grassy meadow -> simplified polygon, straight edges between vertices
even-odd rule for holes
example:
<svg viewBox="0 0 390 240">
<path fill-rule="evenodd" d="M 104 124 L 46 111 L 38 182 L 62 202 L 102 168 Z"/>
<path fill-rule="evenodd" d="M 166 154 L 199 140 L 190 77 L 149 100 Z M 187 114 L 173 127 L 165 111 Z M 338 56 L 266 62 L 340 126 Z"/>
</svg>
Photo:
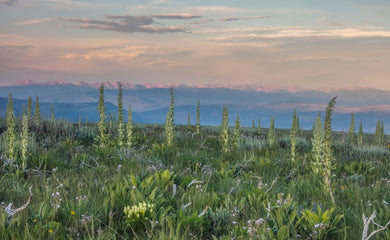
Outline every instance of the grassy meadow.
<svg viewBox="0 0 390 240">
<path fill-rule="evenodd" d="M 73 123 L 56 119 L 43 119 L 37 123 L 32 118 L 28 120 L 28 138 L 23 138 L 23 118 L 15 118 L 15 140 L 13 158 L 9 158 L 10 146 L 7 119 L 0 118 L 0 151 L 1 155 L 0 176 L 0 239 L 335 239 L 362 239 L 364 229 L 370 233 L 383 227 L 390 220 L 390 152 L 383 144 L 376 144 L 374 134 L 364 134 L 362 143 L 358 145 L 356 132 L 354 140 L 348 141 L 348 133 L 332 132 L 329 184 L 324 181 L 326 176 L 323 162 L 316 166 L 312 143 L 313 131 L 298 129 L 293 136 L 290 129 L 275 129 L 274 142 L 268 141 L 270 136 L 268 127 L 228 127 L 226 145 L 221 139 L 221 126 L 201 126 L 198 133 L 195 125 L 173 125 L 172 142 L 167 143 L 167 126 L 139 124 L 132 125 L 131 146 L 118 144 L 120 132 L 124 130 L 116 120 L 104 121 L 103 138 L 98 123 Z M 371 239 L 390 239 L 390 227 L 376 233 Z M 362 215 L 369 217 L 373 212 L 377 213 L 374 222 L 364 228 Z M 291 136 L 295 137 L 293 154 Z M 24 205 L 21 211 L 14 210 Z M 21 139 L 27 139 L 24 146 Z"/>
</svg>

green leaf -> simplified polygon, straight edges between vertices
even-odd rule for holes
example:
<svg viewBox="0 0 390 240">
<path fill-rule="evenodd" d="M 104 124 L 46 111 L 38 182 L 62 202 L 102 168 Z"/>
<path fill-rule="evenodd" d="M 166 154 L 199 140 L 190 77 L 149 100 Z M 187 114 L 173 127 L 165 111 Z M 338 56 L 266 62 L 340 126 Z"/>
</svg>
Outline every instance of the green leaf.
<svg viewBox="0 0 390 240">
<path fill-rule="evenodd" d="M 149 199 L 153 201 L 154 200 L 156 195 L 156 191 L 158 190 L 157 186 L 156 188 L 154 188 L 151 192 L 149 196 Z"/>
<path fill-rule="evenodd" d="M 277 239 L 280 240 L 284 240 L 288 238 L 289 232 L 289 231 L 286 225 L 284 225 L 284 226 L 280 228 L 277 234 Z"/>
<path fill-rule="evenodd" d="M 336 226 L 341 220 L 344 216 L 345 215 L 337 215 L 334 219 L 332 225 Z"/>
<path fill-rule="evenodd" d="M 299 211 L 295 210 L 290 214 L 289 219 L 289 220 L 288 224 L 291 225 L 292 225 L 295 220 L 296 217 L 298 212 Z"/>
</svg>

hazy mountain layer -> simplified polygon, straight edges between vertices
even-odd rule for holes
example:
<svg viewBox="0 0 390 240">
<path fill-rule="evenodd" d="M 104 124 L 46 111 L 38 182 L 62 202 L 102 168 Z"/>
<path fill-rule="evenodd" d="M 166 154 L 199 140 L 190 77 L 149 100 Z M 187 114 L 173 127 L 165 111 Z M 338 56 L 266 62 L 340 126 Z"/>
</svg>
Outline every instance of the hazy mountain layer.
<svg viewBox="0 0 390 240">
<path fill-rule="evenodd" d="M 354 111 L 356 120 L 356 130 L 361 119 L 366 131 L 375 131 L 375 124 L 378 119 L 384 121 L 385 127 L 390 125 L 390 92 L 374 89 L 360 89 L 319 91 L 296 89 L 287 89 L 267 87 L 251 87 L 246 86 L 230 88 L 213 86 L 192 87 L 186 86 L 174 86 L 177 124 L 187 124 L 188 112 L 194 122 L 197 100 L 201 101 L 201 122 L 205 125 L 220 125 L 223 105 L 229 105 L 230 122 L 233 123 L 238 114 L 242 124 L 248 126 L 252 125 L 252 119 L 257 124 L 260 117 L 264 127 L 268 127 L 270 118 L 275 116 L 277 128 L 290 128 L 292 112 L 296 109 L 300 118 L 301 126 L 308 129 L 312 128 L 313 121 L 320 110 L 324 116 L 326 105 L 331 97 L 338 95 L 335 112 L 333 129 L 338 130 L 348 130 L 350 119 L 350 114 Z M 84 121 L 97 121 L 98 84 L 92 85 L 81 83 L 76 85 L 63 82 L 52 82 L 44 84 L 26 82 L 16 86 L 0 87 L 0 114 L 5 113 L 6 106 L 8 99 L 8 93 L 12 93 L 15 103 L 15 113 L 21 114 L 23 104 L 27 105 L 28 95 L 34 98 L 37 94 L 41 103 L 41 111 L 44 116 L 50 116 L 50 104 L 54 106 L 56 117 L 67 119 L 71 121 L 76 121 L 80 118 Z M 134 113 L 134 121 L 140 123 L 164 123 L 170 99 L 168 86 L 155 86 L 124 84 L 123 95 L 124 108 L 130 105 Z M 117 83 L 105 83 L 105 92 L 106 110 L 115 114 L 117 110 Z"/>
</svg>

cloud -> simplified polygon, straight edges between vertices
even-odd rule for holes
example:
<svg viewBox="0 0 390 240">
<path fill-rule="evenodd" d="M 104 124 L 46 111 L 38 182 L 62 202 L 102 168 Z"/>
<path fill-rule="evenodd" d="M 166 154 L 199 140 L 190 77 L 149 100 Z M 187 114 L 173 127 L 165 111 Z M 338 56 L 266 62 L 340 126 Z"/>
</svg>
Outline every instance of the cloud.
<svg viewBox="0 0 390 240">
<path fill-rule="evenodd" d="M 204 14 L 224 14 L 224 15 L 228 14 L 243 13 L 247 13 L 248 11 L 248 9 L 242 8 L 237 8 L 222 6 L 195 6 L 197 7 L 192 7 L 190 8 L 192 12 L 194 12 Z"/>
<path fill-rule="evenodd" d="M 269 18 L 269 16 L 255 16 L 251 17 L 246 17 L 240 18 L 236 17 L 224 18 L 218 20 L 220 21 L 226 22 L 231 21 L 247 20 L 256 19 L 260 19 Z"/>
<path fill-rule="evenodd" d="M 48 18 L 41 18 L 43 19 L 38 19 L 30 20 L 22 21 L 15 23 L 18 25 L 27 25 L 38 24 L 50 21 L 52 19 Z"/>
<path fill-rule="evenodd" d="M 201 16 L 197 15 L 182 13 L 184 14 L 166 14 L 152 15 L 152 17 L 162 19 L 188 19 L 201 18 Z"/>
<path fill-rule="evenodd" d="M 108 4 L 92 3 L 84 2 L 80 1 L 68 0 L 40 0 L 40 2 L 47 3 L 52 3 L 54 8 L 70 9 L 75 8 L 106 8 Z"/>
<path fill-rule="evenodd" d="M 161 9 L 161 5 L 165 5 L 171 2 L 170 0 L 155 0 L 157 1 L 152 1 L 143 5 L 137 5 L 129 7 L 127 8 L 134 10 L 143 10 L 159 8 Z"/>
<path fill-rule="evenodd" d="M 270 16 L 253 16 L 251 17 L 245 17 L 241 19 L 245 19 L 248 20 L 251 19 L 259 19 L 270 18 Z"/>
<path fill-rule="evenodd" d="M 383 37 L 390 38 L 390 31 L 374 28 L 365 27 L 363 28 L 336 28 L 332 29 L 326 28 L 319 28 L 298 26 L 282 27 L 260 26 L 261 27 L 250 28 L 222 30 L 219 32 L 227 34 L 230 32 L 234 34 L 211 38 L 208 40 L 214 40 L 218 42 L 240 42 L 267 39 L 276 39 L 299 38 L 325 38 L 329 39 L 342 38 L 360 38 Z M 218 34 L 218 31 L 213 32 Z"/>
<path fill-rule="evenodd" d="M 156 50 L 148 46 L 143 46 L 137 45 L 139 46 L 131 46 L 101 47 L 86 49 L 81 50 L 79 49 L 69 52 L 62 56 L 65 59 L 77 60 L 76 59 L 87 61 L 94 60 L 102 60 L 119 61 L 124 60 L 135 59 L 139 57 L 140 55 L 152 50 Z"/>
<path fill-rule="evenodd" d="M 154 1 L 156 2 L 151 2 L 147 4 L 141 5 L 131 6 L 127 8 L 135 12 L 143 11 L 156 12 L 156 11 L 175 12 L 179 11 L 184 12 L 189 12 L 201 15 L 224 15 L 242 13 L 248 13 L 249 9 L 242 8 L 238 8 L 223 6 L 185 6 L 181 4 L 174 4 L 177 6 L 173 7 L 170 5 L 165 4 L 170 2 L 168 1 Z M 161 6 L 162 3 L 165 6 Z"/>
<path fill-rule="evenodd" d="M 0 0 L 0 4 L 11 5 L 15 2 L 17 1 L 15 0 Z"/>
<path fill-rule="evenodd" d="M 203 19 L 203 20 L 192 22 L 189 23 L 192 24 L 201 24 L 210 22 L 214 22 L 216 20 L 212 19 Z"/>
<path fill-rule="evenodd" d="M 218 20 L 221 21 L 226 22 L 229 21 L 237 21 L 241 19 L 238 18 L 232 17 L 230 18 L 223 18 Z"/>
<path fill-rule="evenodd" d="M 161 19 L 179 19 L 177 20 L 184 19 L 188 19 L 201 18 L 201 16 L 197 15 L 190 14 L 186 13 L 180 13 L 176 14 L 161 14 L 146 16 L 137 16 L 125 15 L 121 15 L 109 16 L 111 15 L 106 16 L 107 18 L 114 19 L 124 19 L 138 17 L 145 17 Z"/>
<path fill-rule="evenodd" d="M 108 64 L 113 63 L 119 64 L 126 63 L 126 64 L 130 62 L 134 66 L 138 64 L 148 65 L 159 64 L 173 64 L 176 62 L 182 63 L 184 59 L 186 59 L 196 53 L 195 51 L 189 48 L 179 49 L 174 48 L 139 44 L 133 44 L 129 45 L 123 44 L 125 45 L 108 46 L 104 46 L 85 49 L 69 49 L 66 53 L 61 56 L 63 60 L 79 61 L 82 63 L 89 62 L 93 64 L 99 62 L 104 62 Z"/>
<path fill-rule="evenodd" d="M 76 18 L 59 18 L 59 20 L 80 23 L 79 27 L 85 29 L 92 29 L 107 30 L 121 32 L 133 33 L 137 32 L 152 33 L 164 33 L 183 32 L 187 32 L 185 28 L 181 26 L 179 27 L 172 26 L 166 27 L 157 27 L 152 25 L 158 23 L 153 19 L 185 19 L 200 18 L 200 16 L 189 14 L 159 14 L 161 15 L 139 16 L 122 15 L 114 16 L 106 16 L 109 20 L 101 21 L 103 20 L 95 20 Z"/>
<path fill-rule="evenodd" d="M 190 22 L 190 24 L 204 24 L 204 23 L 220 21 L 221 22 L 228 22 L 244 20 L 261 19 L 268 18 L 271 16 L 252 16 L 250 17 L 241 17 L 243 18 L 236 17 L 232 17 L 217 19 L 219 20 L 213 19 L 205 19 L 198 21 Z"/>
</svg>

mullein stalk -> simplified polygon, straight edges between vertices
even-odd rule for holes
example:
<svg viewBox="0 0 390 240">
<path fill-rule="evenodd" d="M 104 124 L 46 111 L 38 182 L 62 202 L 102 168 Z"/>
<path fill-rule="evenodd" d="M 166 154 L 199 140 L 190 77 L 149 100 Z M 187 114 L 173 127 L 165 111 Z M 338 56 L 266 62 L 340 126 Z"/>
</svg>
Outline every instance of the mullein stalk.
<svg viewBox="0 0 390 240">
<path fill-rule="evenodd" d="M 240 129 L 241 127 L 239 115 L 238 114 L 235 122 L 233 134 L 234 140 L 233 139 L 234 146 L 237 150 L 239 148 L 241 141 L 241 133 Z"/>
<path fill-rule="evenodd" d="M 222 152 L 224 152 L 225 153 L 229 151 L 229 136 L 228 129 L 229 119 L 228 110 L 227 106 L 224 106 L 223 109 L 223 113 L 221 126 L 220 131 L 220 141 L 222 148 Z"/>
<path fill-rule="evenodd" d="M 130 105 L 128 108 L 128 118 L 126 127 L 127 139 L 127 144 L 126 144 L 128 148 L 131 148 L 133 143 L 133 128 L 132 115 L 132 111 Z"/>
<path fill-rule="evenodd" d="M 334 167 L 333 163 L 332 142 L 332 131 L 331 126 L 332 116 L 334 109 L 337 97 L 333 97 L 330 101 L 327 107 L 326 112 L 324 126 L 324 145 L 323 164 L 324 168 L 323 170 L 324 182 L 324 186 L 328 189 L 329 193 L 332 203 L 335 203 L 331 184 L 332 170 Z"/>
<path fill-rule="evenodd" d="M 32 99 L 30 95 L 28 99 L 27 110 L 27 116 L 29 120 L 31 119 L 32 107 Z"/>
<path fill-rule="evenodd" d="M 21 161 L 22 159 L 21 167 L 23 171 L 25 170 L 27 166 L 28 150 L 28 137 L 29 139 L 28 130 L 28 116 L 27 114 L 23 114 L 22 120 L 22 124 L 21 143 Z"/>
<path fill-rule="evenodd" d="M 169 110 L 166 117 L 165 130 L 165 142 L 167 146 L 172 146 L 174 142 L 174 138 L 175 134 L 174 129 L 174 93 L 172 88 L 170 88 L 171 101 L 170 104 Z"/>
<path fill-rule="evenodd" d="M 323 150 L 324 134 L 321 117 L 321 114 L 319 113 L 315 121 L 314 125 L 313 136 L 311 141 L 312 143 L 312 153 L 314 160 L 312 164 L 312 169 L 315 175 L 317 175 L 321 173 L 322 172 L 322 168 L 321 164 L 323 156 Z"/>
<path fill-rule="evenodd" d="M 291 153 L 291 161 L 294 165 L 295 162 L 296 146 L 296 138 L 298 129 L 297 120 L 296 110 L 294 110 L 292 122 L 292 126 L 291 128 L 290 135 Z"/>
<path fill-rule="evenodd" d="M 6 134 L 7 138 L 7 146 L 8 158 L 12 161 L 15 159 L 16 155 L 15 149 L 16 145 L 16 128 L 15 117 L 13 107 L 13 103 L 12 96 L 13 95 L 9 94 L 9 98 L 7 106 L 6 116 L 7 128 Z"/>
<path fill-rule="evenodd" d="M 191 119 L 190 112 L 188 112 L 187 126 L 188 129 L 191 129 Z"/>
<path fill-rule="evenodd" d="M 102 83 L 99 90 L 99 96 L 98 107 L 99 117 L 98 128 L 99 132 L 98 139 L 98 143 L 100 147 L 104 147 L 106 142 L 106 125 L 105 127 L 106 118 L 104 98 L 104 86 Z"/>
<path fill-rule="evenodd" d="M 37 94 L 36 98 L 35 109 L 34 115 L 35 121 L 36 126 L 39 126 L 40 122 L 40 111 L 39 98 Z"/>
<path fill-rule="evenodd" d="M 196 111 L 196 133 L 199 134 L 200 132 L 200 101 L 198 100 Z"/>
<path fill-rule="evenodd" d="M 360 149 L 363 145 L 363 130 L 362 121 L 361 119 L 360 123 L 358 135 L 358 146 Z"/>
<path fill-rule="evenodd" d="M 273 118 L 271 118 L 268 134 L 268 142 L 270 146 L 273 146 L 275 143 L 276 139 L 275 134 L 276 136 L 275 129 L 275 119 Z"/>
<path fill-rule="evenodd" d="M 355 120 L 354 113 L 352 113 L 351 116 L 351 120 L 348 134 L 349 140 L 349 144 L 356 144 L 354 143 L 355 141 L 355 135 L 354 137 L 355 131 Z"/>
<path fill-rule="evenodd" d="M 124 119 L 123 110 L 122 91 L 122 86 L 119 82 L 118 99 L 118 140 L 119 148 L 123 148 L 124 144 L 125 146 L 124 135 Z"/>
</svg>

